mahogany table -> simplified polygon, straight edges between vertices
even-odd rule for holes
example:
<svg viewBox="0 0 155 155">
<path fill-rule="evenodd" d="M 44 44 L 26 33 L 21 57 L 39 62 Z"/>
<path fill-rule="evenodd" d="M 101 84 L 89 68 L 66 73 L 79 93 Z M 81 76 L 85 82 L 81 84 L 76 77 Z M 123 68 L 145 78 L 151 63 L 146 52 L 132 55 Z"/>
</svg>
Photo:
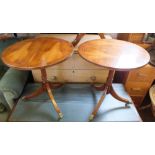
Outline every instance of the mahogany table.
<svg viewBox="0 0 155 155">
<path fill-rule="evenodd" d="M 115 91 L 112 86 L 112 82 L 114 77 L 115 71 L 126 71 L 142 67 L 148 63 L 150 59 L 150 57 L 147 51 L 141 47 L 135 44 L 129 42 L 112 39 L 100 39 L 96 40 L 88 41 L 79 46 L 78 51 L 81 57 L 88 61 L 92 63 L 106 68 L 109 69 L 109 74 L 106 83 L 100 87 L 93 86 L 98 90 L 104 91 L 103 92 L 103 94 L 98 102 L 89 118 L 89 120 L 93 120 L 97 113 L 106 95 L 110 93 L 112 96 L 118 100 L 127 103 L 124 105 L 128 106 L 129 103 L 130 105 L 130 101 L 126 99 L 119 96 Z"/>
<path fill-rule="evenodd" d="M 63 84 L 52 84 L 47 80 L 46 67 L 52 66 L 61 62 L 65 60 L 72 55 L 73 49 L 73 48 L 72 44 L 64 40 L 56 38 L 46 37 L 40 37 L 42 38 L 37 38 L 29 39 L 15 43 L 15 44 L 10 46 L 3 51 L 2 56 L 2 60 L 7 66 L 18 69 L 23 70 L 27 70 L 40 69 L 42 78 L 42 87 L 37 90 L 31 94 L 23 97 L 23 99 L 29 99 L 38 95 L 39 95 L 45 91 L 47 91 L 48 94 L 52 102 L 55 109 L 58 114 L 59 118 L 62 118 L 63 116 L 55 100 L 51 89 L 61 86 Z"/>
</svg>

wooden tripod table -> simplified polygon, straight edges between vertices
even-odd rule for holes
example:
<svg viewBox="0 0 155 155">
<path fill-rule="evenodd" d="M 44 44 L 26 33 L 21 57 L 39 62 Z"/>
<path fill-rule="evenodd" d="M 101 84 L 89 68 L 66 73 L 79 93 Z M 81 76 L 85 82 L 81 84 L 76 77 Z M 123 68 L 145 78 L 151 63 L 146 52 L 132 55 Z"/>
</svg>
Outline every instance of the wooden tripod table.
<svg viewBox="0 0 155 155">
<path fill-rule="evenodd" d="M 62 118 L 63 116 L 55 100 L 51 89 L 61 86 L 63 84 L 52 84 L 47 80 L 46 67 L 52 66 L 61 62 L 65 60 L 72 55 L 73 49 L 73 48 L 72 44 L 64 40 L 56 38 L 46 37 L 42 37 L 38 38 L 28 39 L 23 41 L 17 42 L 17 43 L 6 48 L 2 54 L 2 59 L 5 64 L 10 67 L 22 70 L 27 70 L 40 69 L 41 73 L 42 81 L 42 87 L 37 90 L 31 94 L 27 96 L 24 96 L 23 99 L 29 99 L 34 97 L 44 92 L 46 90 L 52 102 L 55 109 L 58 114 L 59 118 Z"/>
<path fill-rule="evenodd" d="M 106 95 L 110 93 L 113 97 L 120 101 L 125 102 L 127 107 L 129 103 L 130 105 L 130 101 L 117 95 L 112 86 L 112 82 L 114 77 L 115 71 L 127 71 L 138 68 L 142 67 L 148 63 L 150 59 L 150 57 L 146 50 L 135 44 L 129 42 L 112 39 L 100 39 L 96 40 L 88 41 L 79 46 L 78 51 L 81 57 L 88 61 L 92 63 L 106 68 L 109 69 L 109 74 L 106 82 L 103 86 L 99 87 L 93 86 L 98 90 L 104 91 L 103 92 L 103 94 L 100 99 L 90 116 L 89 120 L 93 120 L 93 119 L 97 113 Z"/>
</svg>

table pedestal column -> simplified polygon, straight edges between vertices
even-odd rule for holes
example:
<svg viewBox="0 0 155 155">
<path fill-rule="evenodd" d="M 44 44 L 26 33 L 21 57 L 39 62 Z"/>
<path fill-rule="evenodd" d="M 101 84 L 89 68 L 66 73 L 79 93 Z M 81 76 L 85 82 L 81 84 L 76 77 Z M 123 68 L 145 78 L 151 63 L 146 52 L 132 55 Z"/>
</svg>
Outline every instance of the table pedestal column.
<svg viewBox="0 0 155 155">
<path fill-rule="evenodd" d="M 57 104 L 52 93 L 52 90 L 50 89 L 57 88 L 58 88 L 62 86 L 64 84 L 58 83 L 54 84 L 50 83 L 47 79 L 47 75 L 46 70 L 44 67 L 43 69 L 41 69 L 42 85 L 42 87 L 41 87 L 31 94 L 28 95 L 23 97 L 22 99 L 26 99 L 25 100 L 35 97 L 39 95 L 45 91 L 47 91 L 48 94 L 51 100 L 55 110 L 58 114 L 59 118 L 62 118 L 63 116 L 63 115 L 60 110 L 60 109 Z"/>
<path fill-rule="evenodd" d="M 90 121 L 93 120 L 97 113 L 107 93 L 108 95 L 109 93 L 115 98 L 120 101 L 124 102 L 126 107 L 128 107 L 128 104 L 132 103 L 128 100 L 119 96 L 115 91 L 113 88 L 112 83 L 114 77 L 115 71 L 116 70 L 110 70 L 109 73 L 106 83 L 102 86 L 100 87 L 93 86 L 94 88 L 98 90 L 103 91 L 103 93 L 101 97 L 98 102 L 89 118 Z"/>
</svg>

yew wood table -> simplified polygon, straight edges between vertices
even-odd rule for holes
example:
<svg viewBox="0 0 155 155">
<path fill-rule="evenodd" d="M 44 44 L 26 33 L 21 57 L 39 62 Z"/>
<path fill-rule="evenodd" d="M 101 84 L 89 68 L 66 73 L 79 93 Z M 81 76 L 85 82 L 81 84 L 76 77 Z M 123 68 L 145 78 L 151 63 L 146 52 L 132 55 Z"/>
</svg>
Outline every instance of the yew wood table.
<svg viewBox="0 0 155 155">
<path fill-rule="evenodd" d="M 106 83 L 100 87 L 93 86 L 98 90 L 104 91 L 99 101 L 95 107 L 91 115 L 90 116 L 89 120 L 93 120 L 93 119 L 97 113 L 106 95 L 110 93 L 113 97 L 120 101 L 124 102 L 127 107 L 129 103 L 130 105 L 130 101 L 126 99 L 119 96 L 115 91 L 112 86 L 112 82 L 114 77 L 115 71 L 127 71 L 138 68 L 142 67 L 148 63 L 150 59 L 150 57 L 147 51 L 141 47 L 135 44 L 129 42 L 112 39 L 100 39 L 96 40 L 88 41 L 79 46 L 78 51 L 81 57 L 88 61 L 92 63 L 106 68 L 109 69 L 109 74 Z"/>
<path fill-rule="evenodd" d="M 23 99 L 29 99 L 38 95 L 44 92 L 46 90 L 52 102 L 55 109 L 58 114 L 59 118 L 62 118 L 63 116 L 55 100 L 51 89 L 61 86 L 63 84 L 56 84 L 56 85 L 49 82 L 48 82 L 47 78 L 46 67 L 52 66 L 61 62 L 65 60 L 72 55 L 73 49 L 73 48 L 72 44 L 64 40 L 56 38 L 46 37 L 40 37 L 42 38 L 37 38 L 29 39 L 22 41 L 18 42 L 15 44 L 10 46 L 3 51 L 2 56 L 2 60 L 7 66 L 18 69 L 23 70 L 27 70 L 40 69 L 42 78 L 42 87 L 37 90 L 31 94 L 23 97 Z"/>
</svg>

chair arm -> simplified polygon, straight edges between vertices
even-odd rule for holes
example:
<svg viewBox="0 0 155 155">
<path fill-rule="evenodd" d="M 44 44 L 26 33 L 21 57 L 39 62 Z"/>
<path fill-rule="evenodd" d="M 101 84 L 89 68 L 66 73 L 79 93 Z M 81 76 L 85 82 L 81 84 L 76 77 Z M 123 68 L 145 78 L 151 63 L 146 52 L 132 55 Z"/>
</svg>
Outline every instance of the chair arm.
<svg viewBox="0 0 155 155">
<path fill-rule="evenodd" d="M 10 68 L 4 75 L 0 81 L 0 90 L 2 93 L 5 99 L 5 100 L 11 109 L 13 105 L 13 100 L 19 97 L 21 94 L 25 84 L 28 77 L 28 73 L 30 72 L 26 71 L 21 71 Z"/>
</svg>

